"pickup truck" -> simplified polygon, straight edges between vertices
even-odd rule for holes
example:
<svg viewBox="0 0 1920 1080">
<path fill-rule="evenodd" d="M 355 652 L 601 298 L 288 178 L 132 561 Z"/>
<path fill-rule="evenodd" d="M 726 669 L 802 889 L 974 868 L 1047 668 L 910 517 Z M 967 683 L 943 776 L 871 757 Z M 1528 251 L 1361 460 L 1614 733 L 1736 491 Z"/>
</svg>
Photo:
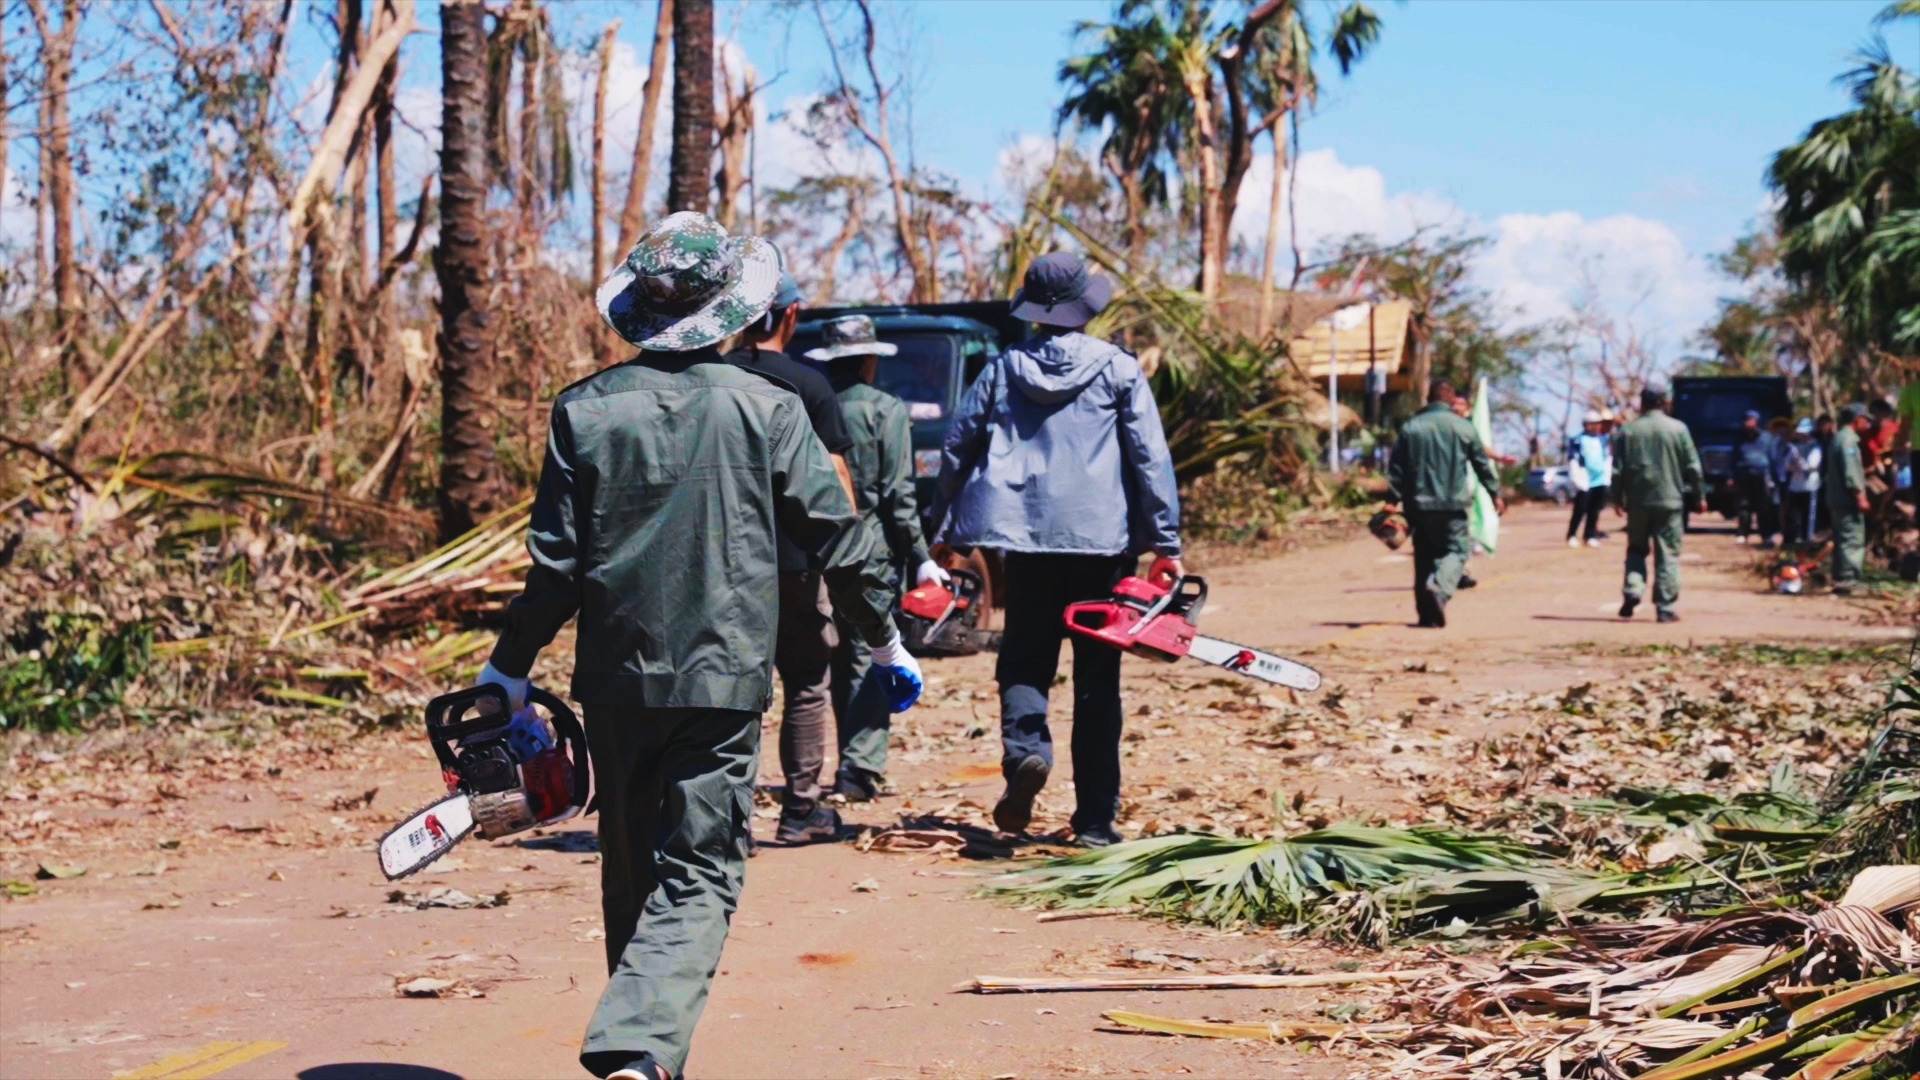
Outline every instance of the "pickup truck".
<svg viewBox="0 0 1920 1080">
<path fill-rule="evenodd" d="M 1671 382 L 1672 415 L 1688 426 L 1701 459 L 1709 508 L 1728 518 L 1737 514 L 1738 498 L 1732 466 L 1746 411 L 1752 410 L 1760 413 L 1763 427 L 1775 417 L 1792 415 L 1792 403 L 1785 377 L 1743 376 L 1719 377 L 1677 377 Z"/>
<path fill-rule="evenodd" d="M 1011 316 L 1006 302 L 971 302 L 904 306 L 873 305 L 806 309 L 787 354 L 796 358 L 820 344 L 824 325 L 833 319 L 856 313 L 873 319 L 879 339 L 899 347 L 898 354 L 878 365 L 874 384 L 906 402 L 911 420 L 916 496 L 924 524 L 931 526 L 938 511 L 937 479 L 941 466 L 941 449 L 962 396 L 991 358 L 1029 335 L 1028 324 Z M 956 552 L 962 566 L 982 576 L 991 605 L 979 613 L 976 629 L 984 632 L 992 626 L 992 610 L 1004 606 L 999 553 L 982 549 Z"/>
</svg>

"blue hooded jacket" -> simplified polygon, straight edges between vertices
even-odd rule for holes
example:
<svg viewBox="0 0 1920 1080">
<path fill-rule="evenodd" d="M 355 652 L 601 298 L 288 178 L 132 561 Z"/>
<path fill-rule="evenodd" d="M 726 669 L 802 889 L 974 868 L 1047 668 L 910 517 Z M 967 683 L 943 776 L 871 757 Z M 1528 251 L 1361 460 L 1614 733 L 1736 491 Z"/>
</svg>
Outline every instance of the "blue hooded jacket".
<svg viewBox="0 0 1920 1080">
<path fill-rule="evenodd" d="M 942 537 L 951 543 L 1022 552 L 1108 555 L 1153 553 L 1171 557 L 1180 555 L 1178 493 L 1158 409 L 1138 361 L 1123 349 L 1082 333 L 1071 332 L 1020 343 L 988 363 L 960 403 L 945 443 L 939 492 L 948 509 Z"/>
</svg>

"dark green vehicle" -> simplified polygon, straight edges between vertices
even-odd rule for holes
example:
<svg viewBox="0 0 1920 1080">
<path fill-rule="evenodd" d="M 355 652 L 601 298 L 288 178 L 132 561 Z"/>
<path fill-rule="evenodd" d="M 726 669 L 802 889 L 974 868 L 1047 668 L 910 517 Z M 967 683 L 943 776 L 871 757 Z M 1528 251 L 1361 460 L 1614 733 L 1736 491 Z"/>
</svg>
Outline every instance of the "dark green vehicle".
<svg viewBox="0 0 1920 1080">
<path fill-rule="evenodd" d="M 929 540 L 939 513 L 937 479 L 941 465 L 941 449 L 961 398 L 991 357 L 1028 336 L 1028 324 L 1012 318 L 1004 301 L 901 306 L 873 305 L 806 309 L 788 353 L 797 359 L 820 345 L 823 324 L 842 316 L 862 313 L 874 321 L 879 339 L 898 346 L 898 354 L 877 365 L 875 385 L 906 402 L 912 426 L 916 496 Z M 998 553 L 983 550 L 963 552 L 967 567 L 982 577 L 994 607 L 1002 605 Z M 987 630 L 991 613 L 982 611 L 978 629 Z"/>
</svg>

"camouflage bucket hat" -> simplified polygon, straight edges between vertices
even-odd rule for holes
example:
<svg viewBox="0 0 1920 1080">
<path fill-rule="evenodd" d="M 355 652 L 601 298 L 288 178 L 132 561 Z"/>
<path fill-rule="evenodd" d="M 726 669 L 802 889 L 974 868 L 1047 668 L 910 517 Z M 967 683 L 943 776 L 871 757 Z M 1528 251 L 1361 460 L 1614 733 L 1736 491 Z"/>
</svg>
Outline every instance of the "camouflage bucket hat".
<svg viewBox="0 0 1920 1080">
<path fill-rule="evenodd" d="M 808 350 L 804 355 L 807 359 L 819 362 L 854 356 L 893 356 L 899 351 L 896 345 L 878 341 L 876 329 L 871 319 L 864 315 L 849 315 L 830 321 L 822 331 L 823 347 Z"/>
<path fill-rule="evenodd" d="M 626 342 L 646 351 L 688 351 L 716 343 L 740 331 L 768 309 L 780 281 L 781 268 L 778 250 L 758 237 L 730 237 L 719 224 L 703 214 L 683 210 L 660 220 L 642 235 L 626 259 L 600 284 L 595 300 L 602 317 Z"/>
</svg>

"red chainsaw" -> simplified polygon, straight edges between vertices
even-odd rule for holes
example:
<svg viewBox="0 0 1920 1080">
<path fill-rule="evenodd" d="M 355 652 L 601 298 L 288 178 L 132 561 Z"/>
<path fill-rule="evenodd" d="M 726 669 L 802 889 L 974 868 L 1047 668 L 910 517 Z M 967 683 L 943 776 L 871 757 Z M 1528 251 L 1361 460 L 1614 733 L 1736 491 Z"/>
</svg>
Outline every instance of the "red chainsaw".
<svg viewBox="0 0 1920 1080">
<path fill-rule="evenodd" d="M 968 570 L 955 568 L 948 570 L 948 584 L 928 583 L 908 591 L 899 602 L 904 643 L 913 654 L 968 655 L 980 651 L 984 634 L 977 626 L 985 590 L 980 576 Z"/>
<path fill-rule="evenodd" d="M 1264 681 L 1304 691 L 1314 691 L 1322 684 L 1319 672 L 1302 664 L 1250 647 L 1198 634 L 1196 621 L 1208 595 L 1205 579 L 1190 575 L 1176 579 L 1169 588 L 1139 577 L 1128 577 L 1117 583 L 1112 599 L 1069 604 L 1065 616 L 1066 627 L 1072 633 L 1116 647 L 1131 654 L 1169 662 L 1188 657 Z"/>
</svg>

